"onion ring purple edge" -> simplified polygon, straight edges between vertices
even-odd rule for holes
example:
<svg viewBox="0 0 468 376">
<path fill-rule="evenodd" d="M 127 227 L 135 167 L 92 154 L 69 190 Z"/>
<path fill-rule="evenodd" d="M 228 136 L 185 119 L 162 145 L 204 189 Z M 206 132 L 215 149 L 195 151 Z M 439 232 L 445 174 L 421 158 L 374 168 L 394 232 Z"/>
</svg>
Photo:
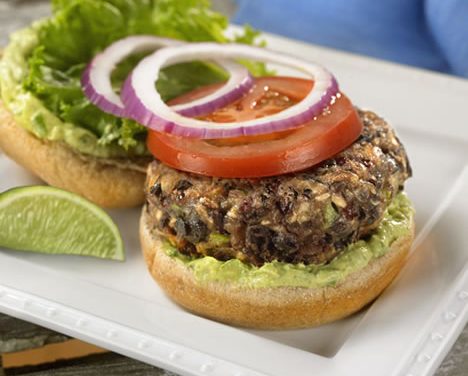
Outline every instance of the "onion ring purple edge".
<svg viewBox="0 0 468 376">
<path fill-rule="evenodd" d="M 194 107 L 190 107 L 176 111 L 180 114 L 187 117 L 195 117 L 208 114 L 219 108 L 221 108 L 242 97 L 242 95 L 252 87 L 254 82 L 253 78 L 249 73 L 239 85 L 235 89 L 214 101 L 203 103 Z M 121 107 L 110 101 L 102 95 L 97 93 L 91 82 L 91 71 L 93 67 L 91 62 L 86 68 L 82 76 L 81 81 L 82 89 L 85 95 L 91 102 L 102 110 L 118 117 L 131 117 L 127 112 L 126 107 Z"/>
<path fill-rule="evenodd" d="M 103 95 L 97 93 L 95 89 L 91 83 L 91 71 L 93 67 L 93 62 L 91 62 L 86 68 L 81 78 L 81 83 L 82 89 L 85 95 L 89 100 L 92 103 L 104 111 L 112 114 L 119 117 L 123 117 L 126 116 L 126 109 L 119 106 L 106 99 Z"/>
<path fill-rule="evenodd" d="M 149 48 L 163 48 L 168 46 L 185 44 L 181 41 L 149 35 L 134 35 L 115 41 L 103 51 L 94 57 L 85 69 L 81 78 L 81 84 L 83 92 L 90 102 L 97 106 L 103 111 L 119 117 L 129 117 L 128 111 L 124 103 L 117 103 L 110 98 L 98 92 L 103 88 L 93 81 L 93 70 L 106 59 L 107 54 L 110 54 L 110 62 L 115 64 L 128 55 L 132 48 L 136 48 L 133 52 Z M 225 92 L 218 97 L 213 95 L 204 102 L 202 98 L 193 102 L 197 103 L 192 106 L 188 103 L 175 107 L 180 107 L 177 112 L 187 117 L 194 117 L 207 114 L 241 97 L 253 84 L 253 79 L 247 69 L 241 65 L 235 62 L 219 60 L 214 62 L 231 74 L 231 76 L 225 86 L 220 89 L 225 91 L 232 86 L 232 90 Z M 118 51 L 123 51 L 123 54 L 115 59 L 115 53 L 116 47 Z M 110 87 L 110 77 L 111 71 L 106 70 L 107 78 Z"/>
<path fill-rule="evenodd" d="M 333 76 L 331 82 L 321 99 L 312 106 L 307 111 L 292 117 L 267 123 L 260 127 L 242 127 L 227 129 L 221 129 L 187 128 L 159 117 L 149 111 L 137 96 L 131 83 L 132 75 L 130 75 L 125 82 L 121 94 L 122 99 L 126 107 L 131 108 L 133 113 L 145 114 L 145 117 L 131 117 L 135 120 L 155 131 L 169 133 L 176 136 L 191 138 L 213 139 L 220 138 L 226 138 L 242 136 L 250 136 L 260 134 L 265 134 L 297 128 L 302 125 L 312 120 L 316 116 L 320 115 L 324 108 L 329 105 L 332 99 L 339 91 L 338 83 Z"/>
<path fill-rule="evenodd" d="M 249 73 L 245 78 L 235 89 L 214 101 L 206 103 L 201 104 L 197 106 L 191 107 L 176 111 L 181 115 L 188 117 L 196 117 L 204 115 L 211 113 L 217 109 L 221 108 L 239 99 L 253 86 L 254 82 L 253 78 Z"/>
<path fill-rule="evenodd" d="M 276 52 L 255 47 L 238 44 L 195 43 L 181 47 L 170 47 L 159 51 L 147 57 L 141 61 L 132 73 L 127 83 L 127 89 L 121 99 L 131 114 L 139 123 L 157 131 L 170 133 L 174 135 L 203 139 L 232 137 L 259 134 L 265 134 L 300 127 L 318 115 L 330 103 L 332 98 L 338 91 L 338 85 L 332 74 L 319 65 Z M 209 59 L 220 58 L 227 59 L 240 58 L 253 59 L 257 61 L 270 62 L 293 67 L 311 76 L 316 83 L 304 99 L 282 112 L 261 118 L 238 122 L 230 122 L 217 124 L 199 119 L 188 118 L 179 114 L 164 103 L 159 94 L 151 84 L 148 78 L 157 79 L 160 69 L 170 64 L 186 62 L 202 58 Z M 132 90 L 128 90 L 128 86 L 132 86 Z"/>
</svg>

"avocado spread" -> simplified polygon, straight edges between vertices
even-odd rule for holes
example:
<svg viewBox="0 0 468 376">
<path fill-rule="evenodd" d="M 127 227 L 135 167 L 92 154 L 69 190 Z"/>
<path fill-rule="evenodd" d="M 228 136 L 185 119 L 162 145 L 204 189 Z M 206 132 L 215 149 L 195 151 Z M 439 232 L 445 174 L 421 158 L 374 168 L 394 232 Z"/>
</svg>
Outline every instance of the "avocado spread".
<svg viewBox="0 0 468 376">
<path fill-rule="evenodd" d="M 352 273 L 366 266 L 369 262 L 386 254 L 395 240 L 411 232 L 411 223 L 413 211 L 410 201 L 404 193 L 399 193 L 392 201 L 375 233 L 367 239 L 360 240 L 350 245 L 329 263 L 322 265 L 291 264 L 273 261 L 258 267 L 246 264 L 236 258 L 226 261 L 220 261 L 212 257 L 191 258 L 182 254 L 168 242 L 164 242 L 164 252 L 189 267 L 193 272 L 196 279 L 199 283 L 216 282 L 222 282 L 233 283 L 241 287 L 259 288 L 289 286 L 294 287 L 316 287 L 333 286 L 339 283 Z"/>
</svg>

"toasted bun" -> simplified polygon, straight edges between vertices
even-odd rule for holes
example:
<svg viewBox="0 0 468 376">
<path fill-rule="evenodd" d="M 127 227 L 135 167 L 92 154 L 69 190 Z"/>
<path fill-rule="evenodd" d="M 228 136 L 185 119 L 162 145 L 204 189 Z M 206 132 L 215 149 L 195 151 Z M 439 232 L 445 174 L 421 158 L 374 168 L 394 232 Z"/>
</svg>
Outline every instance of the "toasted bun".
<svg viewBox="0 0 468 376">
<path fill-rule="evenodd" d="M 37 138 L 29 132 L 17 125 L 13 117 L 0 101 L 0 148 L 11 158 L 49 184 L 78 194 L 104 207 L 131 207 L 143 203 L 144 199 L 145 163 L 135 164 L 121 162 L 116 159 L 100 159 L 85 156 L 74 151 L 63 143 L 43 140 Z"/>
<path fill-rule="evenodd" d="M 230 284 L 213 282 L 198 284 L 191 270 L 167 255 L 161 248 L 161 239 L 152 235 L 147 224 L 147 214 L 144 208 L 140 223 L 140 235 L 144 258 L 153 277 L 171 298 L 182 306 L 193 312 L 212 319 L 231 324 L 246 327 L 270 329 L 300 328 L 319 325 L 340 319 L 357 311 L 373 300 L 386 288 L 399 272 L 403 265 L 413 240 L 413 224 L 409 235 L 393 242 L 390 251 L 383 256 L 374 260 L 366 267 L 349 275 L 344 281 L 335 287 L 313 288 L 284 287 L 268 288 L 240 288 Z"/>
</svg>

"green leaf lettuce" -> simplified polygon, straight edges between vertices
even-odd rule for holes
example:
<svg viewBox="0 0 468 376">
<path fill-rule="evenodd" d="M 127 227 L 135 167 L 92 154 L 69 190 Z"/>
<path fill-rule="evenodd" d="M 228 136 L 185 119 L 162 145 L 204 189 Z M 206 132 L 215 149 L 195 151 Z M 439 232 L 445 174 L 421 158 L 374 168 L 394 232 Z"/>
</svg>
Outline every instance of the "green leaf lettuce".
<svg viewBox="0 0 468 376">
<path fill-rule="evenodd" d="M 85 139 L 90 147 L 78 147 L 81 152 L 98 156 L 123 156 L 142 155 L 147 153 L 145 145 L 146 129 L 132 120 L 118 118 L 105 113 L 89 102 L 82 92 L 80 81 L 84 69 L 95 55 L 113 42 L 126 36 L 137 34 L 150 34 L 190 41 L 213 41 L 222 43 L 231 41 L 223 34 L 229 22 L 223 15 L 213 12 L 209 7 L 209 1 L 203 0 L 52 0 L 53 16 L 33 26 L 36 42 L 26 56 L 21 85 L 22 89 L 16 93 L 16 98 L 20 94 L 25 98 L 30 95 L 39 100 L 48 112 L 58 119 L 54 124 L 67 124 L 67 132 L 54 130 L 54 134 L 65 134 L 64 141 L 75 147 L 76 143 L 70 142 L 72 129 L 77 129 L 81 139 Z M 225 74 L 220 70 L 207 64 L 194 62 L 172 66 L 163 71 L 156 85 L 164 100 L 168 100 L 197 87 L 226 79 Z M 120 64 L 112 75 L 114 85 L 117 90 L 140 56 L 130 58 Z M 235 36 L 233 40 L 242 43 L 253 44 L 258 33 L 249 27 L 243 34 Z M 51 134 L 45 128 L 42 112 L 32 130 L 39 137 L 41 132 Z M 263 64 L 249 62 L 247 65 L 254 75 L 266 74 Z M 21 113 L 16 100 L 14 113 Z"/>
</svg>

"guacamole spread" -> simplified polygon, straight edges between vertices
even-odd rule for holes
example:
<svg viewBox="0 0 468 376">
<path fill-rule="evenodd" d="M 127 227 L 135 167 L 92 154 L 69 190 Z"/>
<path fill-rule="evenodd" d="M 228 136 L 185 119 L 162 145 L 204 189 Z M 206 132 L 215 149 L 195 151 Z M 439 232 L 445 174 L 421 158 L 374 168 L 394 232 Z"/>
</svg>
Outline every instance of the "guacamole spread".
<svg viewBox="0 0 468 376">
<path fill-rule="evenodd" d="M 408 234 L 411 230 L 411 225 L 413 210 L 410 201 L 404 193 L 399 193 L 394 199 L 388 208 L 381 223 L 373 235 L 367 239 L 358 241 L 350 245 L 334 259 L 330 263 L 323 265 L 317 265 L 291 264 L 279 262 L 271 262 L 259 267 L 246 264 L 236 259 L 225 261 L 220 261 L 212 257 L 193 258 L 183 255 L 167 242 L 164 243 L 164 250 L 167 254 L 190 268 L 193 272 L 196 279 L 199 283 L 214 282 L 222 282 L 233 283 L 243 287 L 257 288 L 286 286 L 297 287 L 315 287 L 334 286 L 346 278 L 349 274 L 366 266 L 374 259 L 385 255 L 389 250 L 392 243 L 397 239 Z"/>
</svg>

